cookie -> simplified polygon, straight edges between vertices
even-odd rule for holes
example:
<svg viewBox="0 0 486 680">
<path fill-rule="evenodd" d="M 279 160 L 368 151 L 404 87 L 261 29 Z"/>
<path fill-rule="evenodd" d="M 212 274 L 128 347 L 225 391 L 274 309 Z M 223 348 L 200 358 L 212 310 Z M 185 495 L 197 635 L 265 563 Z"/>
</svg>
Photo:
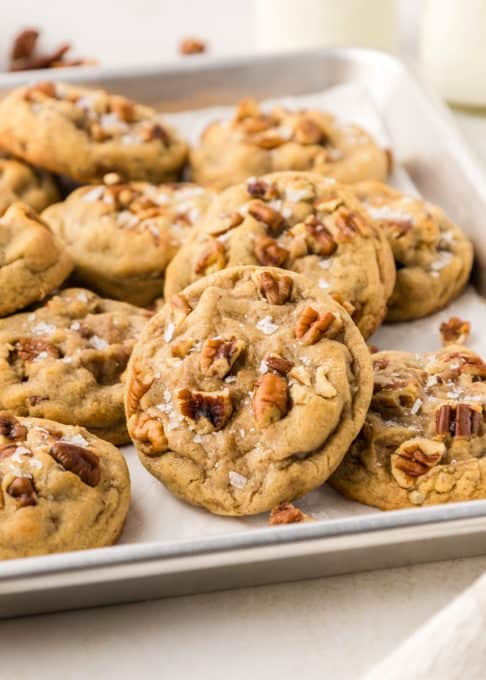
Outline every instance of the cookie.
<svg viewBox="0 0 486 680">
<path fill-rule="evenodd" d="M 120 534 L 128 511 L 130 496 L 129 473 L 123 456 L 113 445 L 94 436 L 82 428 L 74 427 L 43 419 L 17 417 L 3 411 L 0 415 L 0 560 L 100 547 L 113 544 Z"/>
<path fill-rule="evenodd" d="M 191 231 L 193 225 L 205 211 L 212 195 L 210 191 L 189 183 L 154 185 L 140 182 L 124 183 L 119 182 L 108 186 L 83 187 L 76 190 L 63 202 L 49 207 L 42 216 L 65 245 L 76 266 L 76 275 L 80 281 L 104 295 L 141 305 L 148 305 L 154 298 L 163 294 L 165 271 L 168 264 Z M 112 182 L 113 177 L 108 174 L 107 179 Z"/>
<path fill-rule="evenodd" d="M 473 260 L 473 251 L 471 243 L 462 231 L 447 216 L 442 209 L 417 197 L 407 195 L 378 182 L 363 182 L 352 187 L 368 213 L 386 233 L 395 258 L 397 273 L 395 288 L 388 304 L 387 321 L 403 321 L 421 318 L 441 309 L 458 296 L 466 284 L 470 274 Z"/>
<path fill-rule="evenodd" d="M 193 237 L 182 248 L 167 269 L 165 291 L 166 299 L 202 276 L 223 268 L 242 265 L 277 266 L 306 275 L 317 286 L 346 303 L 348 310 L 364 335 L 369 336 L 380 324 L 386 314 L 386 303 L 394 287 L 395 269 L 392 254 L 383 232 L 374 225 L 350 191 L 342 185 L 313 173 L 297 172 L 282 172 L 251 180 L 226 190 L 214 200 Z"/>
<path fill-rule="evenodd" d="M 233 267 L 192 284 L 170 302 L 148 323 L 135 347 L 128 367 L 126 401 L 128 429 L 144 466 L 176 495 L 189 502 L 221 515 L 247 515 L 267 511 L 284 502 L 289 502 L 322 484 L 334 470 L 362 425 L 371 396 L 372 380 L 371 357 L 360 333 L 344 309 L 307 278 L 275 268 Z"/>
<path fill-rule="evenodd" d="M 45 82 L 14 90 L 0 102 L 0 146 L 9 152 L 37 166 L 69 177 L 80 182 L 96 181 L 112 170 L 119 173 L 123 178 L 158 182 L 175 179 L 186 158 L 187 146 L 167 124 L 161 121 L 154 110 L 101 90 L 95 90 L 62 83 Z"/>
<path fill-rule="evenodd" d="M 70 257 L 63 250 L 60 243 L 48 228 L 28 206 L 22 203 L 13 203 L 0 219 L 0 288 L 2 292 L 0 299 L 0 316 L 4 316 L 42 299 L 60 285 L 72 270 L 73 265 Z"/>
<path fill-rule="evenodd" d="M 349 183 L 367 179 L 385 180 L 389 170 L 389 158 L 387 152 L 378 146 L 374 139 L 359 126 L 342 124 L 330 114 L 323 111 L 313 110 L 291 111 L 277 107 L 266 114 L 254 100 L 244 100 L 239 105 L 230 121 L 215 121 L 208 126 L 190 155 L 192 175 L 195 182 L 221 189 L 243 181 L 252 176 L 258 176 L 272 172 L 290 170 L 311 171 Z"/>
<path fill-rule="evenodd" d="M 48 206 L 60 199 L 59 191 L 56 184 L 50 174 L 29 165 L 16 159 L 0 156 L 0 215 L 2 215 L 11 204 L 20 201 L 28 205 L 39 213 Z"/>
<path fill-rule="evenodd" d="M 396 351 L 383 351 L 373 355 L 374 373 L 374 396 L 362 432 L 331 479 L 331 484 L 348 498 L 386 510 L 486 498 L 486 423 L 484 406 L 486 402 L 486 364 L 476 353 L 460 345 L 450 345 L 440 350 L 422 355 Z"/>
<path fill-rule="evenodd" d="M 149 312 L 124 303 L 104 299 L 85 289 L 66 289 L 33 312 L 19 314 L 0 320 L 0 409 L 12 411 L 15 415 L 47 418 L 68 424 L 84 426 L 95 434 L 114 443 L 128 442 L 123 406 L 123 374 L 135 340 L 149 317 Z"/>
</svg>

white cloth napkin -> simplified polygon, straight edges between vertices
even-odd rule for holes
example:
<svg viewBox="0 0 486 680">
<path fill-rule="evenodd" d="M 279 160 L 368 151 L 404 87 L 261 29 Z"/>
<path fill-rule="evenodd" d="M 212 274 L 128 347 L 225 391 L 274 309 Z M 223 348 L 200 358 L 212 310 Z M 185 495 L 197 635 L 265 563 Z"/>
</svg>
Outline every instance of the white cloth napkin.
<svg viewBox="0 0 486 680">
<path fill-rule="evenodd" d="M 390 655 L 362 677 L 363 680 L 484 680 L 486 676 L 486 573 L 481 578 L 422 626 Z"/>
</svg>

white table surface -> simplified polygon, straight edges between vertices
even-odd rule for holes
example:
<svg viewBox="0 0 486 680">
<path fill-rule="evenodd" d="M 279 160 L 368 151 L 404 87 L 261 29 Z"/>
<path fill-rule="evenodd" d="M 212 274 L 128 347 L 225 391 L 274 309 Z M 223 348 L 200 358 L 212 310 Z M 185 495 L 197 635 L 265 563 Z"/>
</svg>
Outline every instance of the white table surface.
<svg viewBox="0 0 486 680">
<path fill-rule="evenodd" d="M 145 603 L 13 620 L 0 623 L 0 680 L 45 678 L 64 680 L 87 678 L 177 678 L 196 677 L 200 680 L 283 679 L 297 675 L 306 679 L 354 680 L 392 650 L 428 618 L 486 570 L 486 557 L 453 561 L 375 572 Z M 1 25 L 0 52 L 5 51 L 10 36 L 19 26 L 36 25 L 48 27 L 47 42 L 74 39 L 80 54 L 103 57 L 103 63 L 130 63 L 174 59 L 177 38 L 194 33 L 210 39 L 215 54 L 243 52 L 251 47 L 249 1 L 192 0 L 178 3 L 153 0 L 106 1 L 86 0 L 78 5 L 54 0 L 34 4 L 29 0 L 2 1 L 0 12 Z M 486 163 L 486 120 L 461 114 L 457 119 L 471 145 Z M 407 0 L 403 21 L 413 22 L 418 0 Z M 406 50 L 413 50 L 414 38 L 410 31 L 402 42 Z M 143 25 L 144 31 L 133 31 L 136 25 Z"/>
</svg>

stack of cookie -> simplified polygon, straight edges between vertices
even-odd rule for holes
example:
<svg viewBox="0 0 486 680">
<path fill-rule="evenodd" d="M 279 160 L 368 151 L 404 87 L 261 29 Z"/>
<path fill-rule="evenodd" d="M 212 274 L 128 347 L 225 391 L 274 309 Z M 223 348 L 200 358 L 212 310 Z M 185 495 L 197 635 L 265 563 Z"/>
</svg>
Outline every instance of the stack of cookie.
<svg viewBox="0 0 486 680">
<path fill-rule="evenodd" d="M 193 150 L 151 109 L 103 91 L 44 82 L 12 92 L 0 104 L 0 224 L 3 294 L 0 304 L 0 454 L 0 558 L 107 545 L 119 535 L 129 507 L 129 476 L 123 456 L 114 445 L 133 441 L 144 466 L 177 496 L 221 515 L 262 513 L 295 499 L 329 480 L 349 497 L 385 508 L 482 496 L 480 457 L 486 444 L 483 405 L 486 369 L 479 357 L 459 346 L 421 359 L 392 352 L 371 355 L 365 341 L 384 320 L 413 320 L 442 308 L 462 291 L 470 272 L 473 251 L 466 237 L 439 208 L 385 186 L 391 157 L 360 127 L 343 125 L 323 111 L 262 111 L 254 101 L 241 102 L 231 121 L 212 123 Z M 61 197 L 59 176 L 75 190 Z M 189 173 L 196 183 L 177 181 Z"/>
</svg>

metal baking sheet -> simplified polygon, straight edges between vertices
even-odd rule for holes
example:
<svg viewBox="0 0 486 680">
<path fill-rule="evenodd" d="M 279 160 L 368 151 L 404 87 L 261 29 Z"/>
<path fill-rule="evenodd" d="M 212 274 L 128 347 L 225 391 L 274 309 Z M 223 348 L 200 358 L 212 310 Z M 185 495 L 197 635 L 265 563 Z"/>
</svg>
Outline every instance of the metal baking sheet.
<svg viewBox="0 0 486 680">
<path fill-rule="evenodd" d="M 384 513 L 344 500 L 326 486 L 308 495 L 303 503 L 318 519 L 313 524 L 265 528 L 262 518 L 227 520 L 184 505 L 172 497 L 140 467 L 132 451 L 127 452 L 135 492 L 122 545 L 104 549 L 9 561 L 0 564 L 0 617 L 4 617 L 273 582 L 486 553 L 486 501 Z M 443 205 L 475 240 L 476 252 L 484 254 L 479 229 L 486 202 L 484 177 L 466 151 L 446 109 L 429 97 L 396 59 L 368 50 L 338 49 L 216 62 L 205 58 L 175 67 L 146 70 L 62 70 L 59 77 L 104 87 L 173 111 L 233 103 L 243 96 L 253 95 L 263 99 L 314 92 L 350 82 L 363 84 L 371 95 L 396 156 L 421 194 Z M 471 289 L 441 316 L 459 312 L 477 327 L 474 345 L 480 341 L 479 324 L 485 305 Z M 404 324 L 385 328 L 381 346 L 400 347 Z M 30 80 L 32 74 L 0 77 L 0 92 Z M 407 325 L 407 336 L 423 337 L 431 322 L 426 320 Z M 479 278 L 485 285 L 486 265 L 480 257 Z M 427 349 L 437 346 L 437 338 L 427 338 Z"/>
</svg>

